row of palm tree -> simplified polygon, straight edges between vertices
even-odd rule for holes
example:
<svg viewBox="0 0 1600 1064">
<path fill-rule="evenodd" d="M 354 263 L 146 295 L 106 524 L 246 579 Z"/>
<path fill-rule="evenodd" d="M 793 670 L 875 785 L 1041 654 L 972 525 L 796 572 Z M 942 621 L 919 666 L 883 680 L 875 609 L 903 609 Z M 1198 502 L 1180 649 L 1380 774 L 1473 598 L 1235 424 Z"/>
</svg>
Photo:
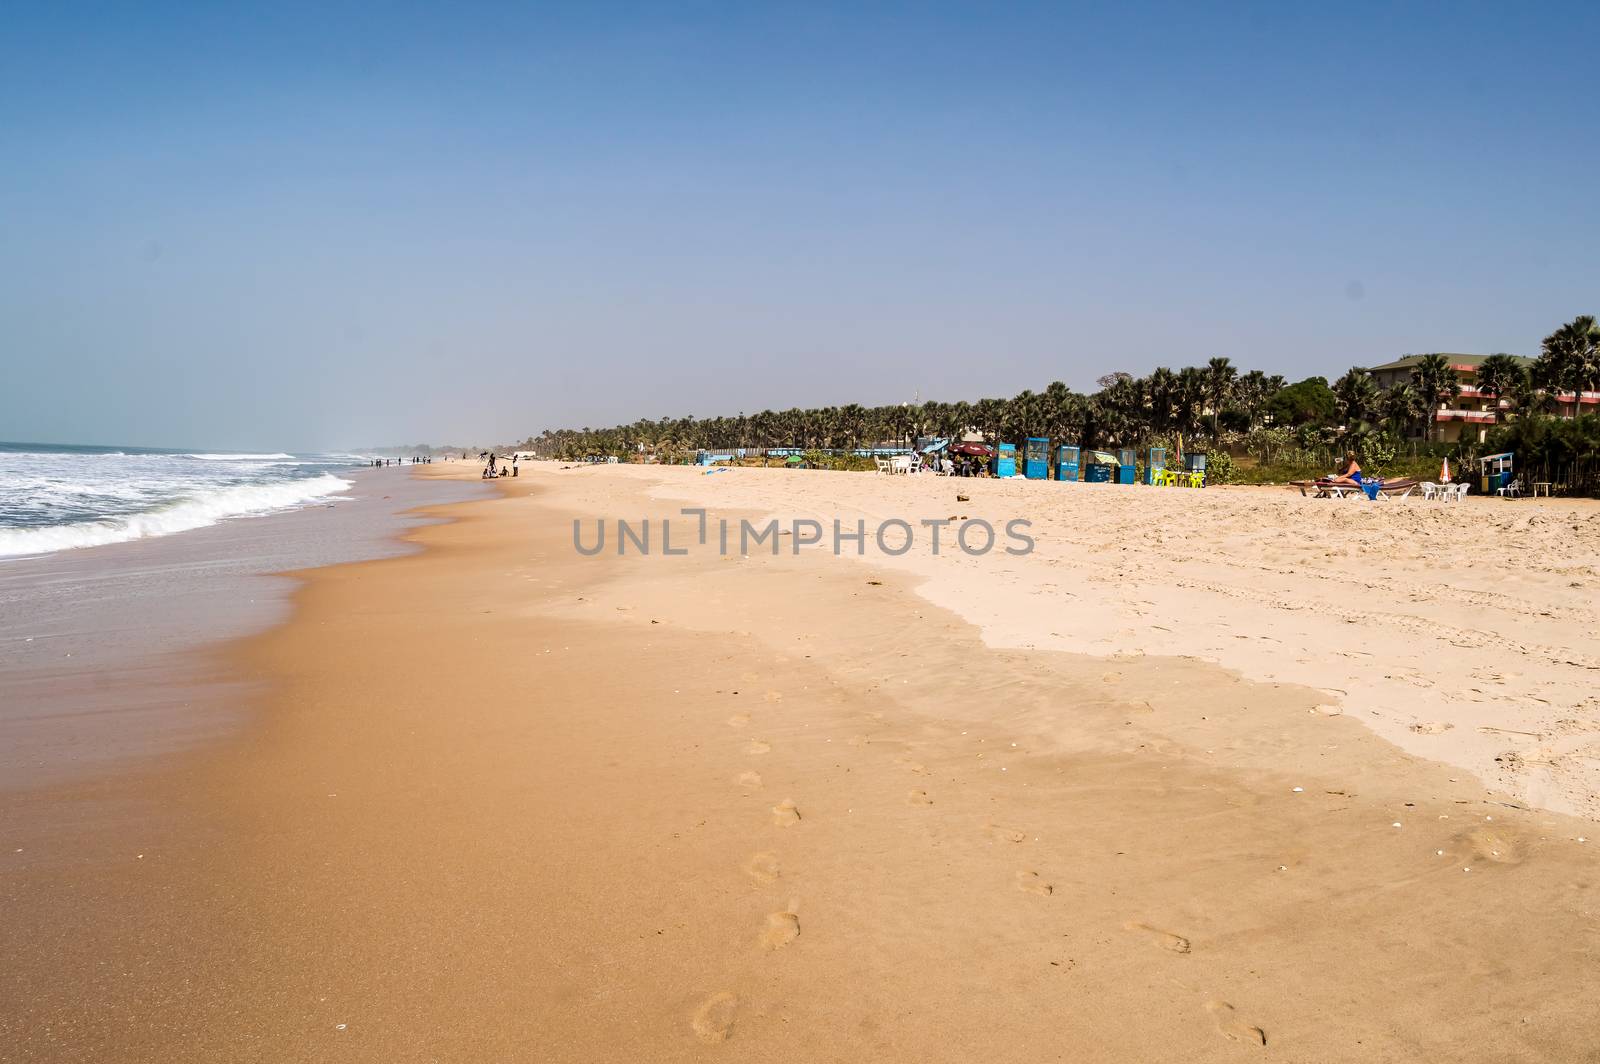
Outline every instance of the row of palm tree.
<svg viewBox="0 0 1600 1064">
<path fill-rule="evenodd" d="M 1014 397 L 950 402 L 934 401 L 875 407 L 857 405 L 775 411 L 704 419 L 667 417 L 612 427 L 548 430 L 524 442 L 524 449 L 563 459 L 596 454 L 671 453 L 705 449 L 784 447 L 851 449 L 876 444 L 907 444 L 921 436 L 955 437 L 972 430 L 992 439 L 1023 439 L 1029 436 L 1077 440 L 1087 447 L 1138 445 L 1151 438 L 1175 433 L 1216 435 L 1224 426 L 1243 432 L 1262 423 L 1268 401 L 1286 382 L 1257 370 L 1240 375 L 1229 359 L 1219 356 L 1203 367 L 1159 368 L 1143 379 L 1117 372 L 1101 379 L 1099 392 L 1083 395 L 1057 380 L 1038 393 L 1028 389 Z"/>
<path fill-rule="evenodd" d="M 1496 424 L 1502 424 L 1510 411 L 1522 415 L 1553 411 L 1575 417 L 1580 409 L 1582 392 L 1600 388 L 1600 327 L 1593 316 L 1583 315 L 1560 327 L 1542 342 L 1540 356 L 1530 365 L 1514 356 L 1501 353 L 1488 356 L 1477 368 L 1474 384 L 1482 396 L 1492 399 Z M 1406 435 L 1424 419 L 1429 439 L 1436 435 L 1438 410 L 1451 405 L 1461 393 L 1461 384 L 1447 356 L 1432 353 L 1421 358 L 1408 381 L 1380 390 L 1367 369 L 1354 366 L 1332 386 L 1347 427 L 1385 423 Z"/>
<path fill-rule="evenodd" d="M 1143 378 L 1119 372 L 1102 377 L 1094 394 L 1077 393 L 1058 380 L 1039 392 L 1028 390 L 1008 399 L 910 403 L 872 407 L 853 404 L 698 419 L 691 416 L 646 419 L 610 428 L 548 430 L 524 442 L 523 449 L 567 459 L 601 454 L 688 453 L 697 449 L 800 447 L 806 449 L 852 449 L 875 444 L 906 444 L 925 436 L 955 437 L 972 430 L 989 438 L 1019 441 L 1030 436 L 1079 441 L 1085 447 L 1139 446 L 1177 434 L 1217 439 L 1226 433 L 1247 433 L 1270 421 L 1271 400 L 1285 389 L 1287 381 L 1257 370 L 1241 374 L 1226 356 L 1176 370 L 1160 366 Z M 1581 316 L 1564 325 L 1542 341 L 1541 355 L 1531 366 L 1509 354 L 1490 355 L 1477 370 L 1476 385 L 1482 394 L 1495 399 L 1496 422 L 1505 416 L 1500 400 L 1520 416 L 1561 407 L 1565 394 L 1600 388 L 1600 328 L 1592 316 Z M 1331 386 L 1331 399 L 1319 400 L 1333 408 L 1324 428 L 1354 435 L 1386 429 L 1398 435 L 1414 435 L 1420 429 L 1433 439 L 1439 410 L 1455 402 L 1462 385 L 1445 355 L 1424 355 L 1407 380 L 1382 390 L 1366 368 L 1354 366 Z M 1329 394 L 1323 378 L 1311 378 L 1295 387 L 1312 384 L 1323 397 Z M 1577 414 L 1579 395 L 1572 395 L 1570 413 Z"/>
<path fill-rule="evenodd" d="M 1380 388 L 1367 367 L 1352 366 L 1332 387 L 1346 429 L 1356 434 L 1381 424 L 1393 429 L 1400 435 L 1408 435 L 1425 419 L 1429 439 L 1436 433 L 1438 411 L 1459 397 L 1461 386 L 1457 375 L 1446 356 L 1429 353 L 1413 369 L 1409 381 L 1401 381 L 1386 389 Z M 1512 355 L 1495 355 L 1485 360 L 1485 365 L 1502 359 L 1514 369 L 1521 365 Z"/>
<path fill-rule="evenodd" d="M 1576 416 L 1582 392 L 1600 389 L 1600 326 L 1593 315 L 1581 315 L 1555 331 L 1542 342 L 1540 355 L 1531 369 L 1532 385 L 1550 392 L 1572 392 L 1570 415 Z"/>
</svg>

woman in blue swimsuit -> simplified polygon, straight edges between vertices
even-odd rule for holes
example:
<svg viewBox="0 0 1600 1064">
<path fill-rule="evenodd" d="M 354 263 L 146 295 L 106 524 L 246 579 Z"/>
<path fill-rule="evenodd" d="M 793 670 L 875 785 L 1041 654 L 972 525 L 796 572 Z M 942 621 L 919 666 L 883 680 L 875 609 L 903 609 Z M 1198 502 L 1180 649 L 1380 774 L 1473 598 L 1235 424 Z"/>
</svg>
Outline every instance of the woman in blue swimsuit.
<svg viewBox="0 0 1600 1064">
<path fill-rule="evenodd" d="M 1366 479 L 1353 452 L 1346 455 L 1344 471 L 1327 482 L 1334 485 L 1360 487 Z"/>
</svg>

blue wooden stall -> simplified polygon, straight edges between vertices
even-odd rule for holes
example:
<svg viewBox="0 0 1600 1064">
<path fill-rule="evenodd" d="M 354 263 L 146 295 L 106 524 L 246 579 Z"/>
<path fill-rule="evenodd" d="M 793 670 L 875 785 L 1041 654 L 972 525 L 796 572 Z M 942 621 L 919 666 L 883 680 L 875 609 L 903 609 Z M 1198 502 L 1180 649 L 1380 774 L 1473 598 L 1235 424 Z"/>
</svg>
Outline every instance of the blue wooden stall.
<svg viewBox="0 0 1600 1064">
<path fill-rule="evenodd" d="M 1124 448 L 1119 450 L 1118 455 L 1117 483 L 1131 485 L 1136 483 L 1136 451 L 1131 448 Z"/>
<path fill-rule="evenodd" d="M 1161 483 L 1166 467 L 1166 449 L 1161 447 L 1150 447 L 1148 453 L 1145 477 L 1145 484 L 1156 484 Z"/>
<path fill-rule="evenodd" d="M 1057 447 L 1056 458 L 1056 480 L 1061 481 L 1075 481 L 1079 479 L 1080 471 L 1080 450 L 1077 446 L 1061 445 Z"/>
<path fill-rule="evenodd" d="M 997 455 L 995 459 L 995 476 L 1000 477 L 1013 477 L 1017 475 L 1016 460 L 1016 448 L 1014 444 L 1000 443 L 997 450 Z"/>
<path fill-rule="evenodd" d="M 1024 476 L 1028 479 L 1049 479 L 1049 440 L 1045 438 L 1027 438 L 1024 447 Z"/>
</svg>

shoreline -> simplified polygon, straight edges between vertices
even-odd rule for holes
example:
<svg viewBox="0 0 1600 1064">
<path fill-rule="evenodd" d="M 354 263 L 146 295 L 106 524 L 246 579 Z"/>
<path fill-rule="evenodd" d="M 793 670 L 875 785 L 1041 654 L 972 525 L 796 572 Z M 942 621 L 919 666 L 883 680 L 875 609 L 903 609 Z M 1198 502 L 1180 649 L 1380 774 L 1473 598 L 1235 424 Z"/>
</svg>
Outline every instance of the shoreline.
<svg viewBox="0 0 1600 1064">
<path fill-rule="evenodd" d="M 288 621 L 295 572 L 344 560 L 385 556 L 410 549 L 399 536 L 422 519 L 415 509 L 469 491 L 354 469 L 350 491 L 333 499 L 274 513 L 225 520 L 205 528 L 24 558 L 0 559 L 0 599 L 7 619 L 0 622 L 0 686 L 7 704 L 0 716 L 0 793 L 80 777 L 226 735 L 238 722 L 245 694 L 211 653 L 230 642 Z"/>
<path fill-rule="evenodd" d="M 912 573 L 806 556 L 581 559 L 570 548 L 572 516 L 676 512 L 631 478 L 538 476 L 526 469 L 491 498 L 438 508 L 449 521 L 408 530 L 418 553 L 308 570 L 296 588 L 289 622 L 226 648 L 241 677 L 264 681 L 256 723 L 233 739 L 171 758 L 153 775 L 78 788 L 76 817 L 58 794 L 10 811 L 6 830 L 55 808 L 57 825 L 27 841 L 28 865 L 0 846 L 8 912 L 0 1028 L 24 1061 L 82 1059 L 112 1047 L 123 1060 L 698 1060 L 725 1053 L 790 1059 L 1031 1060 L 1063 1055 L 1110 1061 L 1231 1060 L 1262 1047 L 1308 1059 L 1519 1059 L 1571 1057 L 1600 1033 L 1571 980 L 1596 958 L 1579 934 L 1598 861 L 1569 817 L 1486 804 L 1474 786 L 1400 752 L 1349 720 L 1311 713 L 1315 692 L 1247 681 L 1206 664 L 994 648 L 971 622 L 920 597 Z"/>
</svg>

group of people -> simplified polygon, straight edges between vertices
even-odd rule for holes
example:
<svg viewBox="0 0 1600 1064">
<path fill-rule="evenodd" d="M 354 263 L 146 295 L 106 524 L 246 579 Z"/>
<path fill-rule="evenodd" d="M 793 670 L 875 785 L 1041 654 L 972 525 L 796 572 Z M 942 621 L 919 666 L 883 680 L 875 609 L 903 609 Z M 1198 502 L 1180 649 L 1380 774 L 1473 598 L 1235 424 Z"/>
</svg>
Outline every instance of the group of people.
<svg viewBox="0 0 1600 1064">
<path fill-rule="evenodd" d="M 481 479 L 485 479 L 508 476 L 514 477 L 519 475 L 518 458 L 515 454 L 507 461 L 493 452 L 485 452 L 487 463 L 481 475 Z"/>
<path fill-rule="evenodd" d="M 953 460 L 947 451 L 942 457 L 942 471 L 948 476 L 973 477 L 981 477 L 990 475 L 989 460 L 979 456 L 960 454 Z"/>
<path fill-rule="evenodd" d="M 413 456 L 406 458 L 377 458 L 372 460 L 371 465 L 375 467 L 404 464 L 431 464 L 432 456 Z"/>
</svg>

